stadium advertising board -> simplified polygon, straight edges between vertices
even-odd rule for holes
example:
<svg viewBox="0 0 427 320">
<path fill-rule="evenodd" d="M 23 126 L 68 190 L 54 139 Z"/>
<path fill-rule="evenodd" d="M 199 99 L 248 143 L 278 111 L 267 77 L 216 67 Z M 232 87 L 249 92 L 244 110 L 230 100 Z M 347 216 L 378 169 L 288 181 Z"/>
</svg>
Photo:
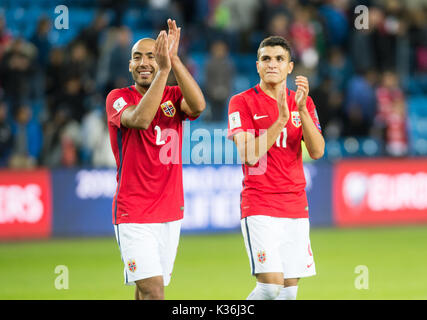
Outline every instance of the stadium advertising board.
<svg viewBox="0 0 427 320">
<path fill-rule="evenodd" d="M 45 170 L 24 171 L 4 170 L 0 170 L 0 239 L 39 238 L 45 238 L 50 236 L 52 215 L 51 204 L 51 183 L 49 171 Z"/>
<path fill-rule="evenodd" d="M 333 187 L 334 207 L 334 222 L 339 226 L 373 225 L 427 222 L 427 161 L 422 159 L 401 159 L 389 160 L 377 159 L 375 160 L 348 160 L 340 162 L 336 165 Z"/>
<path fill-rule="evenodd" d="M 59 169 L 52 172 L 52 178 L 54 193 L 53 209 L 54 207 L 53 234 L 56 236 L 67 236 L 82 235 L 86 236 L 109 235 L 114 235 L 112 220 L 112 201 L 116 188 L 116 170 L 112 169 Z"/>
<path fill-rule="evenodd" d="M 315 162 L 304 164 L 304 171 L 306 182 L 306 189 L 309 207 L 310 226 L 332 226 L 332 196 L 331 192 L 332 186 L 332 165 L 328 162 Z"/>
<path fill-rule="evenodd" d="M 35 238 L 54 236 L 114 236 L 112 221 L 112 202 L 116 187 L 116 170 L 112 169 L 68 169 L 25 171 L 0 171 L 0 239 Z M 239 231 L 240 227 L 240 196 L 242 185 L 242 170 L 240 165 L 183 165 L 183 176 L 185 208 L 182 233 L 190 233 Z M 330 207 L 331 191 L 331 166 L 327 164 L 305 164 L 305 170 L 312 225 L 331 225 Z"/>
<path fill-rule="evenodd" d="M 112 223 L 112 203 L 114 194 L 116 190 L 116 169 L 85 169 L 77 170 L 71 169 L 69 170 L 53 170 L 52 175 L 54 190 L 54 213 L 53 229 L 54 235 L 60 236 L 69 235 L 114 235 Z M 182 226 L 182 232 L 210 232 L 231 230 L 240 227 L 240 213 L 239 204 L 242 174 L 240 166 L 190 166 L 183 167 L 183 175 L 185 206 L 184 220 Z"/>
<path fill-rule="evenodd" d="M 242 183 L 242 170 L 240 165 L 211 165 L 209 166 L 184 166 L 183 171 L 183 175 L 185 210 L 182 228 L 182 232 L 219 231 L 226 231 L 240 228 L 240 195 Z"/>
<path fill-rule="evenodd" d="M 242 170 L 240 165 L 215 165 L 211 166 L 184 166 L 184 171 L 185 215 L 182 227 L 183 231 L 223 231 L 240 229 L 240 195 L 242 188 Z M 331 182 L 332 168 L 330 164 L 325 162 L 309 163 L 304 165 L 304 172 L 307 183 L 306 189 L 310 210 L 310 224 L 313 226 L 328 226 L 332 224 L 331 203 Z"/>
</svg>

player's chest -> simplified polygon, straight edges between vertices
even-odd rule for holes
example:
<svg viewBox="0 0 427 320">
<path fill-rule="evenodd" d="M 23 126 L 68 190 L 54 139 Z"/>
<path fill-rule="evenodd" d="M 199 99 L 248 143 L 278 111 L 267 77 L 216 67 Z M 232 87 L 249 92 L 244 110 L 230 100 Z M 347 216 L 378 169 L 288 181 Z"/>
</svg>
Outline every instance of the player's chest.
<svg viewBox="0 0 427 320">
<path fill-rule="evenodd" d="M 250 114 L 254 129 L 257 131 L 257 136 L 264 129 L 268 129 L 278 118 L 279 114 L 277 105 L 276 101 L 269 99 L 259 99 L 250 107 Z M 286 125 L 282 131 L 286 131 L 287 138 L 293 139 L 301 138 L 302 134 L 302 124 L 299 112 L 295 102 L 293 99 L 288 99 L 288 105 L 290 113 L 289 119 Z"/>
<path fill-rule="evenodd" d="M 145 130 L 139 130 L 139 135 L 142 140 L 152 145 L 161 147 L 166 143 L 170 141 L 179 141 L 182 134 L 182 118 L 179 109 L 171 99 L 163 99 L 159 106 L 155 115 L 149 127 Z M 137 103 L 140 101 L 134 101 Z"/>
</svg>

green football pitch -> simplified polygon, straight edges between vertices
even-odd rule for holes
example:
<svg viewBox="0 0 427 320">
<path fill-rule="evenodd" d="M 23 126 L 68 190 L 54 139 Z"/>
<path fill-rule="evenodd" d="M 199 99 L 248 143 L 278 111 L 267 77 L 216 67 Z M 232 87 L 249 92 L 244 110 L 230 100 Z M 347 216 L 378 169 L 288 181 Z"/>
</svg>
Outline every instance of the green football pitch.
<svg viewBox="0 0 427 320">
<path fill-rule="evenodd" d="M 427 226 L 347 229 L 315 228 L 311 229 L 311 241 L 316 264 L 317 275 L 300 281 L 298 299 L 427 299 Z M 0 299 L 132 299 L 134 288 L 123 285 L 123 268 L 118 247 L 113 236 L 109 238 L 90 238 L 56 239 L 45 241 L 19 242 L 0 243 Z M 166 299 L 181 300 L 234 300 L 245 299 L 254 286 L 255 280 L 250 274 L 249 263 L 240 232 L 228 234 L 193 235 L 182 235 L 171 283 L 165 290 Z M 55 284 L 62 283 L 66 275 L 62 268 L 55 273 L 56 266 L 65 266 L 68 271 L 68 289 L 56 289 Z"/>
</svg>

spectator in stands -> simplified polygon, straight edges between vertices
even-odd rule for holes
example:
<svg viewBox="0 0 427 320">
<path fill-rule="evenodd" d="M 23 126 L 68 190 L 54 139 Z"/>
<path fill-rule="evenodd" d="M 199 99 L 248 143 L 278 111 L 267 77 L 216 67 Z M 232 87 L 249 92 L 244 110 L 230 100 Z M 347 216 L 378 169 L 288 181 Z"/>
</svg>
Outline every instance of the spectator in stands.
<svg viewBox="0 0 427 320">
<path fill-rule="evenodd" d="M 247 52 L 250 48 L 250 35 L 255 28 L 259 11 L 261 7 L 259 0 L 248 0 L 244 1 L 238 0 L 221 0 L 218 1 L 214 10 L 213 21 L 213 26 L 217 32 L 224 31 L 223 35 L 227 36 L 229 48 L 234 49 L 237 43 L 237 49 L 241 52 Z"/>
<path fill-rule="evenodd" d="M 422 72 L 427 73 L 427 10 L 427 6 L 424 8 L 418 8 L 411 10 L 409 14 L 410 18 L 408 31 L 409 35 L 410 47 L 412 50 L 411 54 L 413 63 L 412 62 L 411 69 L 412 73 Z"/>
<path fill-rule="evenodd" d="M 210 51 L 210 56 L 206 64 L 205 71 L 205 92 L 207 101 L 209 108 L 209 115 L 208 119 L 212 121 L 221 121 L 225 120 L 226 114 L 226 105 L 233 89 L 234 76 L 235 70 L 234 64 L 229 56 L 227 44 L 223 40 L 218 40 L 212 43 Z"/>
<path fill-rule="evenodd" d="M 50 19 L 46 17 L 41 17 L 39 21 L 35 32 L 30 41 L 34 44 L 37 49 L 37 61 L 39 66 L 44 70 L 48 63 L 49 59 L 49 54 L 52 47 L 48 36 L 50 31 L 51 27 Z"/>
<path fill-rule="evenodd" d="M 6 166 L 8 161 L 9 156 L 11 151 L 13 141 L 12 132 L 12 128 L 8 119 L 8 115 L 7 113 L 8 109 L 6 104 L 4 101 L 0 101 L 0 167 Z"/>
<path fill-rule="evenodd" d="M 75 76 L 70 78 L 65 81 L 63 91 L 59 100 L 58 108 L 67 109 L 72 118 L 80 122 L 86 111 L 86 98 L 88 97 L 88 93 L 85 89 L 82 82 L 78 77 Z"/>
<path fill-rule="evenodd" d="M 267 33 L 269 33 L 265 36 L 280 36 L 286 39 L 290 39 L 289 32 L 289 19 L 287 15 L 283 12 L 279 12 L 272 17 L 268 24 Z"/>
<path fill-rule="evenodd" d="M 78 164 L 79 160 L 78 154 L 81 142 L 81 136 L 80 127 L 77 121 L 73 120 L 68 109 L 59 108 L 54 115 L 52 121 L 47 122 L 44 132 L 44 140 L 42 152 L 41 163 L 46 166 L 50 167 L 71 166 Z"/>
<path fill-rule="evenodd" d="M 348 85 L 346 100 L 344 107 L 345 123 L 343 135 L 348 136 L 366 137 L 370 135 L 374 117 L 376 113 L 376 102 L 375 89 L 377 78 L 377 73 L 371 69 L 361 75 L 357 75 L 351 78 Z"/>
<path fill-rule="evenodd" d="M 86 155 L 87 159 L 87 163 L 95 167 L 115 167 L 116 165 L 115 159 L 111 149 L 109 134 L 108 130 L 106 114 L 102 105 L 100 105 L 88 113 L 87 113 L 82 121 L 81 131 L 82 137 L 82 150 Z"/>
<path fill-rule="evenodd" d="M 376 117 L 376 126 L 383 129 L 383 137 L 387 154 L 394 156 L 402 156 L 407 154 L 408 150 L 408 146 L 407 129 L 406 125 L 407 121 L 405 97 L 403 92 L 399 85 L 397 74 L 392 71 L 387 71 L 382 74 L 381 84 L 376 91 L 377 105 L 378 107 Z"/>
<path fill-rule="evenodd" d="M 42 131 L 40 125 L 36 120 L 32 119 L 32 115 L 30 107 L 27 105 L 21 105 L 16 109 L 15 120 L 12 125 L 13 139 L 13 144 L 11 154 L 9 160 L 9 167 L 16 169 L 31 169 L 36 167 L 42 146 Z"/>
<path fill-rule="evenodd" d="M 147 4 L 148 6 L 146 11 L 147 15 L 145 17 L 144 22 L 148 22 L 150 28 L 154 30 L 158 30 L 165 29 L 165 25 L 164 21 L 167 21 L 168 18 L 172 17 L 180 23 L 183 20 L 179 11 L 179 6 L 175 5 L 177 1 L 167 0 L 147 0 Z M 147 25 L 148 24 L 144 23 L 146 29 Z"/>
<path fill-rule="evenodd" d="M 319 71 L 322 78 L 330 78 L 335 89 L 340 91 L 344 91 L 347 87 L 348 80 L 352 77 L 353 73 L 352 66 L 350 62 L 347 58 L 345 54 L 340 47 L 331 47 L 329 50 L 327 63 L 324 63 L 319 66 Z"/>
<path fill-rule="evenodd" d="M 65 63 L 65 55 L 63 49 L 59 48 L 54 48 L 50 53 L 49 57 L 49 61 L 46 69 L 45 82 L 45 90 L 48 110 L 48 118 L 52 118 L 56 113 L 57 108 L 60 102 L 61 95 L 63 91 L 63 88 L 66 77 L 65 70 L 66 68 Z"/>
<path fill-rule="evenodd" d="M 293 49 L 294 47 L 295 58 L 301 59 L 304 54 L 307 50 L 312 50 L 315 46 L 315 32 L 314 27 L 311 21 L 310 11 L 305 7 L 299 6 L 296 11 L 294 19 L 290 26 L 289 31 L 289 39 L 292 44 Z"/>
<path fill-rule="evenodd" d="M 340 137 L 342 133 L 344 124 L 342 119 L 344 118 L 343 111 L 343 103 L 344 101 L 342 91 L 337 88 L 332 79 L 327 76 L 321 81 L 320 85 L 310 90 L 310 95 L 316 103 L 318 115 L 324 136 L 329 139 L 336 139 Z"/>
<path fill-rule="evenodd" d="M 11 33 L 7 30 L 6 25 L 6 20 L 3 14 L 0 14 L 0 62 L 1 60 L 3 55 L 6 50 L 12 41 L 12 37 Z"/>
<path fill-rule="evenodd" d="M 74 78 L 78 78 L 84 88 L 87 92 L 91 92 L 95 87 L 94 81 L 96 73 L 96 64 L 94 59 L 90 56 L 87 48 L 83 42 L 77 42 L 72 45 L 69 60 L 66 64 L 66 77 L 69 79 Z"/>
<path fill-rule="evenodd" d="M 34 71 L 32 85 L 32 98 L 37 101 L 43 101 L 44 97 L 45 89 L 45 75 L 46 69 L 49 59 L 49 55 L 51 48 L 51 44 L 49 38 L 49 32 L 51 28 L 51 24 L 50 19 L 44 16 L 39 19 L 37 27 L 35 32 L 30 41 L 35 46 L 37 50 L 34 61 Z M 34 116 L 38 116 L 35 113 Z"/>
<path fill-rule="evenodd" d="M 109 9 L 113 10 L 114 14 L 113 16 L 113 20 L 111 23 L 112 26 L 117 27 L 122 26 L 123 22 L 123 17 L 129 5 L 129 1 L 127 0 L 119 0 L 121 1 L 113 0 L 97 0 L 97 1 L 99 5 L 103 10 L 105 9 Z"/>
<path fill-rule="evenodd" d="M 116 44 L 110 53 L 110 58 L 109 58 L 107 90 L 110 91 L 114 88 L 120 88 L 125 87 L 131 84 L 131 76 L 128 70 L 129 68 L 129 53 L 131 50 L 132 35 L 130 30 L 126 27 L 120 27 L 116 33 Z"/>
<path fill-rule="evenodd" d="M 349 25 L 347 18 L 347 13 L 349 10 L 350 1 L 339 1 L 336 0 L 332 1 L 328 1 L 321 5 L 318 10 L 320 15 L 323 19 L 323 23 L 324 23 L 326 27 L 327 41 L 328 45 L 335 46 L 343 46 L 347 39 L 348 34 L 350 30 Z"/>
<path fill-rule="evenodd" d="M 108 21 L 105 12 L 99 12 L 95 17 L 92 23 L 88 27 L 83 29 L 79 34 L 75 40 L 84 44 L 88 51 L 90 55 L 92 61 L 97 61 L 100 55 L 100 39 L 108 24 Z"/>
<path fill-rule="evenodd" d="M 62 140 L 63 132 L 75 132 L 82 119 L 93 119 L 91 96 L 97 93 L 104 94 L 112 89 L 129 85 L 131 78 L 127 70 L 132 33 L 124 24 L 126 10 L 131 8 L 148 17 L 140 27 L 144 29 L 164 27 L 163 19 L 157 20 L 155 14 L 172 15 L 190 24 L 181 38 L 182 56 L 190 47 L 190 52 L 208 53 L 207 45 L 222 35 L 232 55 L 221 58 L 213 57 L 213 46 L 210 60 L 198 59 L 189 54 L 185 59 L 190 72 L 205 75 L 204 89 L 208 103 L 215 110 L 210 119 L 208 112 L 202 120 L 222 120 L 224 116 L 220 109 L 234 84 L 229 74 L 232 68 L 228 66 L 249 48 L 267 35 L 280 35 L 294 41 L 296 49 L 294 74 L 296 70 L 309 76 L 312 84 L 311 93 L 320 106 L 318 111 L 325 137 L 336 138 L 342 135 L 370 135 L 378 129 L 382 134 L 377 134 L 388 146 L 391 135 L 387 128 L 397 128 L 397 123 L 406 117 L 406 103 L 390 102 L 399 95 L 426 94 L 427 50 L 427 8 L 421 0 L 405 1 L 392 0 L 382 1 L 363 1 L 369 8 L 369 29 L 354 29 L 354 5 L 362 3 L 357 1 L 281 0 L 219 0 L 199 1 L 193 0 L 127 1 L 98 0 L 82 6 L 91 10 L 102 9 L 90 24 L 79 32 L 65 47 L 60 48 L 50 45 L 48 36 L 52 21 L 34 15 L 32 24 L 38 22 L 37 31 L 27 39 L 14 39 L 13 34 L 26 34 L 22 24 L 12 19 L 6 24 L 5 14 L 0 12 L 0 94 L 5 104 L 0 104 L 0 131 L 6 133 L 8 125 L 12 131 L 12 119 L 21 105 L 29 103 L 34 118 L 38 113 L 34 105 L 42 105 L 42 99 L 47 102 L 48 110 L 46 129 L 58 144 L 59 156 L 53 147 L 48 149 L 53 152 L 49 163 L 71 165 L 81 162 L 78 138 Z M 245 64 L 241 62 L 235 70 L 238 79 L 250 82 L 254 72 L 245 70 Z M 405 147 L 386 147 L 385 154 L 404 154 Z M 375 90 L 374 72 L 383 74 L 380 87 Z M 114 22 L 110 23 L 107 14 L 103 9 L 112 9 Z M 7 133 L 0 140 L 0 146 L 7 146 Z M 9 12 L 12 1 L 6 1 L 3 12 Z M 24 4 L 19 12 L 27 15 L 29 8 Z M 6 112 L 9 122 L 4 123 L 2 112 Z M 172 72 L 168 84 L 174 84 Z M 100 118 L 95 119 L 92 123 L 100 123 Z M 73 118 L 76 122 L 68 127 Z M 207 31 L 202 24 L 206 21 Z M 210 19 L 205 19 L 210 11 Z M 70 8 L 79 4 L 70 4 Z"/>
<path fill-rule="evenodd" d="M 12 108 L 11 114 L 14 114 L 19 106 L 29 100 L 32 88 L 31 87 L 33 77 L 35 73 L 34 61 L 35 47 L 21 39 L 16 39 L 11 44 L 8 51 L 5 52 L 2 61 L 0 61 L 0 77 L 1 78 L 5 96 L 4 97 L 9 106 Z"/>
</svg>

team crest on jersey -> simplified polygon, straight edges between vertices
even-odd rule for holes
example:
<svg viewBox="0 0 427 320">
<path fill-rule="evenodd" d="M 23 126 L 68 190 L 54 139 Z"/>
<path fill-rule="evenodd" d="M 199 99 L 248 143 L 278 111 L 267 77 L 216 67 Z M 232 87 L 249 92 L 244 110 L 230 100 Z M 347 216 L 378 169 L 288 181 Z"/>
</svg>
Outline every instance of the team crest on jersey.
<svg viewBox="0 0 427 320">
<path fill-rule="evenodd" d="M 294 126 L 298 128 L 299 127 L 300 127 L 302 123 L 301 120 L 299 113 L 300 112 L 294 111 L 292 111 L 291 114 L 291 119 Z"/>
<path fill-rule="evenodd" d="M 134 259 L 129 259 L 127 263 L 128 268 L 131 272 L 135 272 L 135 271 L 137 268 L 136 263 Z"/>
<path fill-rule="evenodd" d="M 176 110 L 173 104 L 169 99 L 168 101 L 162 104 L 161 103 L 161 108 L 164 114 L 168 117 L 173 117 L 175 115 L 176 111 Z"/>
<path fill-rule="evenodd" d="M 266 260 L 266 254 L 264 250 L 259 250 L 257 254 L 258 258 L 258 260 L 260 263 L 264 263 Z"/>
</svg>

